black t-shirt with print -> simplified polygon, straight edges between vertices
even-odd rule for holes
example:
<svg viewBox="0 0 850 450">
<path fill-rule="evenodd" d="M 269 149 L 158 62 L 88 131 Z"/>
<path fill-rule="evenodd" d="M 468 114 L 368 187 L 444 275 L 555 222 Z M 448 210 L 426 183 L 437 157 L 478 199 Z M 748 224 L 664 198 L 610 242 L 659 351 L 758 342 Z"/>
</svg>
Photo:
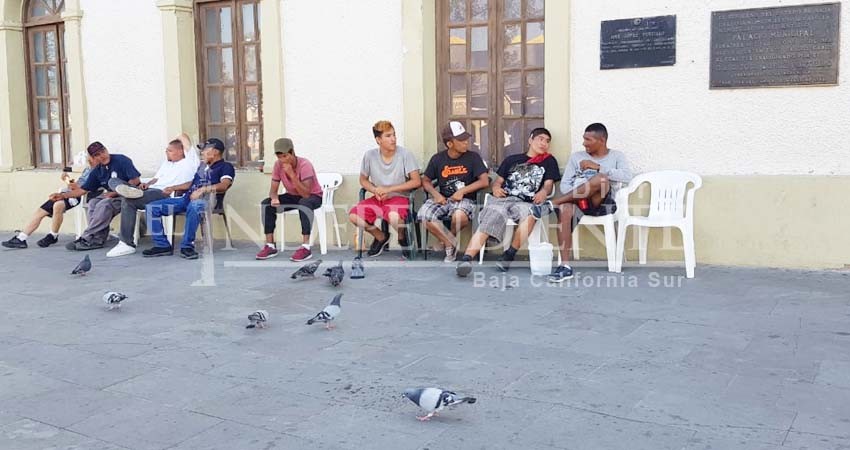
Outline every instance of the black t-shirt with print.
<svg viewBox="0 0 850 450">
<path fill-rule="evenodd" d="M 432 180 L 437 180 L 439 193 L 447 198 L 459 190 L 475 182 L 480 175 L 488 171 L 482 159 L 478 153 L 471 151 L 464 152 L 457 160 L 450 158 L 446 150 L 433 155 L 426 168 L 424 175 Z M 475 192 L 464 195 L 464 197 L 474 200 L 476 196 Z"/>
<path fill-rule="evenodd" d="M 506 157 L 497 170 L 498 175 L 505 179 L 503 188 L 509 196 L 515 196 L 526 202 L 531 202 L 546 180 L 559 181 L 560 173 L 558 163 L 555 157 L 551 155 L 539 164 L 528 164 L 530 158 L 525 154 L 517 154 Z"/>
</svg>

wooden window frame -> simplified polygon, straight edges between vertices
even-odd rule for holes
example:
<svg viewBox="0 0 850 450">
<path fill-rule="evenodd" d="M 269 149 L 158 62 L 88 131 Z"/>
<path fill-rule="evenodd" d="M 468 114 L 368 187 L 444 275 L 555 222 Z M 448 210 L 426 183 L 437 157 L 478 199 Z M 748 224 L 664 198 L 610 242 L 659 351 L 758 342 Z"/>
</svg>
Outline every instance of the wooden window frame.
<svg viewBox="0 0 850 450">
<path fill-rule="evenodd" d="M 37 0 L 27 0 L 24 4 L 24 38 L 25 44 L 27 95 L 29 134 L 31 141 L 31 157 L 35 168 L 52 169 L 57 169 L 70 166 L 72 161 L 70 150 L 71 127 L 69 121 L 69 99 L 70 95 L 67 84 L 67 61 L 64 38 L 65 28 L 61 14 L 65 6 L 65 0 L 60 0 L 56 13 L 43 16 L 31 17 L 32 2 Z M 49 31 L 56 33 L 56 59 L 55 63 L 56 71 L 57 94 L 54 98 L 50 96 L 38 97 L 33 75 L 37 66 L 47 67 L 53 64 L 41 63 L 35 63 L 33 33 Z M 50 152 L 50 162 L 41 161 L 40 134 L 58 134 L 52 130 L 42 130 L 39 125 L 38 108 L 39 99 L 49 101 L 54 99 L 58 101 L 59 107 L 59 130 L 62 160 L 53 162 L 53 140 L 49 138 Z M 49 81 L 46 87 L 49 94 Z M 49 106 L 48 107 L 48 127 L 49 123 Z"/>
<path fill-rule="evenodd" d="M 236 131 L 236 160 L 234 164 L 237 168 L 262 169 L 263 163 L 262 67 L 260 55 L 262 44 L 260 25 L 261 0 L 196 0 L 194 10 L 196 38 L 196 56 L 199 117 L 199 127 L 202 139 L 216 137 L 227 143 L 227 136 L 207 136 L 208 112 L 207 92 L 209 87 L 207 49 L 217 46 L 205 43 L 203 10 L 207 7 L 231 6 L 232 34 L 232 42 L 223 46 L 219 42 L 218 47 L 228 47 L 232 49 L 233 61 L 233 78 L 232 87 L 234 91 L 235 119 L 234 127 Z M 246 4 L 257 4 L 254 19 L 256 40 L 252 42 L 244 42 L 244 32 L 242 24 L 242 7 Z M 257 81 L 244 81 L 244 53 L 247 46 L 253 46 L 256 50 L 256 67 Z M 247 96 L 244 92 L 250 87 L 256 87 L 258 98 L 258 121 L 248 123 L 245 110 Z M 258 148 L 259 154 L 257 160 L 251 161 L 246 139 L 249 127 L 257 127 L 259 132 Z M 219 125 L 225 130 L 229 125 Z M 219 88 L 229 86 L 222 83 Z"/>
<path fill-rule="evenodd" d="M 545 61 L 540 67 L 527 67 L 527 23 L 542 23 L 545 31 L 545 14 L 539 17 L 527 17 L 528 0 L 520 0 L 520 17 L 515 19 L 504 19 L 504 0 L 488 0 L 487 21 L 472 21 L 472 0 L 466 0 L 465 22 L 453 23 L 449 21 L 450 0 L 436 0 L 437 86 L 437 116 L 439 127 L 451 120 L 461 121 L 472 133 L 471 121 L 487 120 L 487 137 L 489 145 L 486 161 L 493 168 L 497 167 L 505 157 L 504 133 L 506 129 L 502 123 L 506 120 L 522 120 L 521 136 L 528 136 L 533 126 L 542 126 L 544 114 L 527 114 L 525 110 L 525 102 L 527 94 L 526 80 L 529 73 L 545 74 Z M 471 42 L 472 38 L 471 29 L 483 26 L 487 26 L 489 66 L 487 70 L 489 113 L 486 118 L 471 115 L 471 75 L 484 72 L 486 70 L 470 68 L 472 60 Z M 504 68 L 503 54 L 505 46 L 504 29 L 506 25 L 519 25 L 521 34 L 521 59 L 520 66 L 516 68 Z M 506 115 L 503 96 L 505 73 L 520 73 L 520 94 L 521 115 Z M 462 69 L 451 69 L 450 29 L 465 29 L 467 38 L 466 53 L 467 68 Z M 466 75 L 466 92 L 467 110 L 465 115 L 455 115 L 452 106 L 451 75 Z M 526 146 L 524 137 L 520 145 L 524 150 Z"/>
</svg>

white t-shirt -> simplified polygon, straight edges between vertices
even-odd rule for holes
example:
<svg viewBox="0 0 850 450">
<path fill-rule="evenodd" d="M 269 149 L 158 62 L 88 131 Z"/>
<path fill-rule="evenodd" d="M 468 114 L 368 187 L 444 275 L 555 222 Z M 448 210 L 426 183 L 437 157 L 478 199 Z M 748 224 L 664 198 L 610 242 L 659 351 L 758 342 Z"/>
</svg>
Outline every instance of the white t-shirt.
<svg viewBox="0 0 850 450">
<path fill-rule="evenodd" d="M 197 163 L 190 158 L 185 157 L 179 161 L 173 162 L 168 160 L 164 161 L 155 175 L 157 183 L 149 187 L 162 190 L 162 189 L 192 181 L 197 170 Z"/>
</svg>

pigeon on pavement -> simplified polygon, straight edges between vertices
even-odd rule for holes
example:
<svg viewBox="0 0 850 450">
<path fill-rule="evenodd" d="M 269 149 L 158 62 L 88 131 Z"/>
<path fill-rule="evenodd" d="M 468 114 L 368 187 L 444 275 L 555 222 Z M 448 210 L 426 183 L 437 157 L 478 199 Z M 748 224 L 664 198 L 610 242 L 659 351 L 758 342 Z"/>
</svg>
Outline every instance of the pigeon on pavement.
<svg viewBox="0 0 850 450">
<path fill-rule="evenodd" d="M 108 304 L 108 310 L 119 309 L 121 305 L 121 302 L 128 298 L 127 296 L 121 293 L 111 291 L 105 293 L 102 298 L 104 302 Z"/>
<path fill-rule="evenodd" d="M 365 270 L 363 265 L 362 258 L 358 257 L 355 257 L 352 263 L 351 267 L 351 271 L 350 279 L 361 279 L 365 278 Z"/>
<path fill-rule="evenodd" d="M 345 272 L 341 260 L 338 265 L 327 269 L 322 276 L 328 277 L 330 282 L 334 287 L 338 287 L 342 282 L 345 276 Z"/>
<path fill-rule="evenodd" d="M 323 261 L 320 259 L 310 263 L 303 266 L 291 275 L 291 279 L 295 279 L 309 277 L 313 278 L 319 266 Z"/>
<path fill-rule="evenodd" d="M 339 316 L 341 309 L 340 301 L 343 294 L 337 294 L 330 303 L 330 304 L 315 316 L 307 321 L 306 325 L 311 325 L 317 322 L 324 322 L 327 330 L 333 328 L 332 321 Z"/>
<path fill-rule="evenodd" d="M 249 315 L 248 318 L 251 323 L 245 327 L 249 329 L 256 328 L 265 328 L 266 324 L 268 320 L 268 312 L 265 310 L 257 310 Z"/>
<path fill-rule="evenodd" d="M 92 264 L 89 255 L 85 255 L 82 261 L 72 270 L 71 275 L 79 275 L 83 276 L 92 269 Z"/>
<path fill-rule="evenodd" d="M 476 402 L 476 398 L 472 397 L 459 397 L 456 393 L 438 388 L 413 388 L 404 390 L 403 396 L 415 403 L 421 408 L 429 413 L 425 416 L 417 417 L 420 421 L 426 421 L 435 415 L 445 407 L 466 403 L 472 404 Z"/>
</svg>

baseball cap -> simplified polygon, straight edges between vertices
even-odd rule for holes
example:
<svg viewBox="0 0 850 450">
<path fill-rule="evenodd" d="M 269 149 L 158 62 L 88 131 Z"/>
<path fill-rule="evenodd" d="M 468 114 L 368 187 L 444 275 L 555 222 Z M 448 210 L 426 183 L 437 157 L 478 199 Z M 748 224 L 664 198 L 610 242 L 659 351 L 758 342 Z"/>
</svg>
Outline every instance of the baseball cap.
<svg viewBox="0 0 850 450">
<path fill-rule="evenodd" d="M 442 129 L 441 136 L 444 142 L 445 143 L 452 139 L 455 139 L 460 141 L 464 141 L 470 138 L 471 136 L 465 129 L 461 123 L 457 121 L 451 121 Z"/>
<path fill-rule="evenodd" d="M 274 154 L 288 153 L 294 150 L 294 145 L 291 139 L 287 138 L 278 138 L 274 143 Z"/>
<path fill-rule="evenodd" d="M 211 138 L 196 146 L 201 150 L 205 149 L 209 147 L 212 147 L 222 152 L 225 150 L 225 146 L 223 142 L 219 139 L 215 138 Z"/>
<path fill-rule="evenodd" d="M 87 151 L 90 156 L 94 156 L 102 151 L 106 151 L 106 147 L 100 142 L 98 141 L 94 141 L 96 142 L 92 142 L 87 148 Z"/>
</svg>

